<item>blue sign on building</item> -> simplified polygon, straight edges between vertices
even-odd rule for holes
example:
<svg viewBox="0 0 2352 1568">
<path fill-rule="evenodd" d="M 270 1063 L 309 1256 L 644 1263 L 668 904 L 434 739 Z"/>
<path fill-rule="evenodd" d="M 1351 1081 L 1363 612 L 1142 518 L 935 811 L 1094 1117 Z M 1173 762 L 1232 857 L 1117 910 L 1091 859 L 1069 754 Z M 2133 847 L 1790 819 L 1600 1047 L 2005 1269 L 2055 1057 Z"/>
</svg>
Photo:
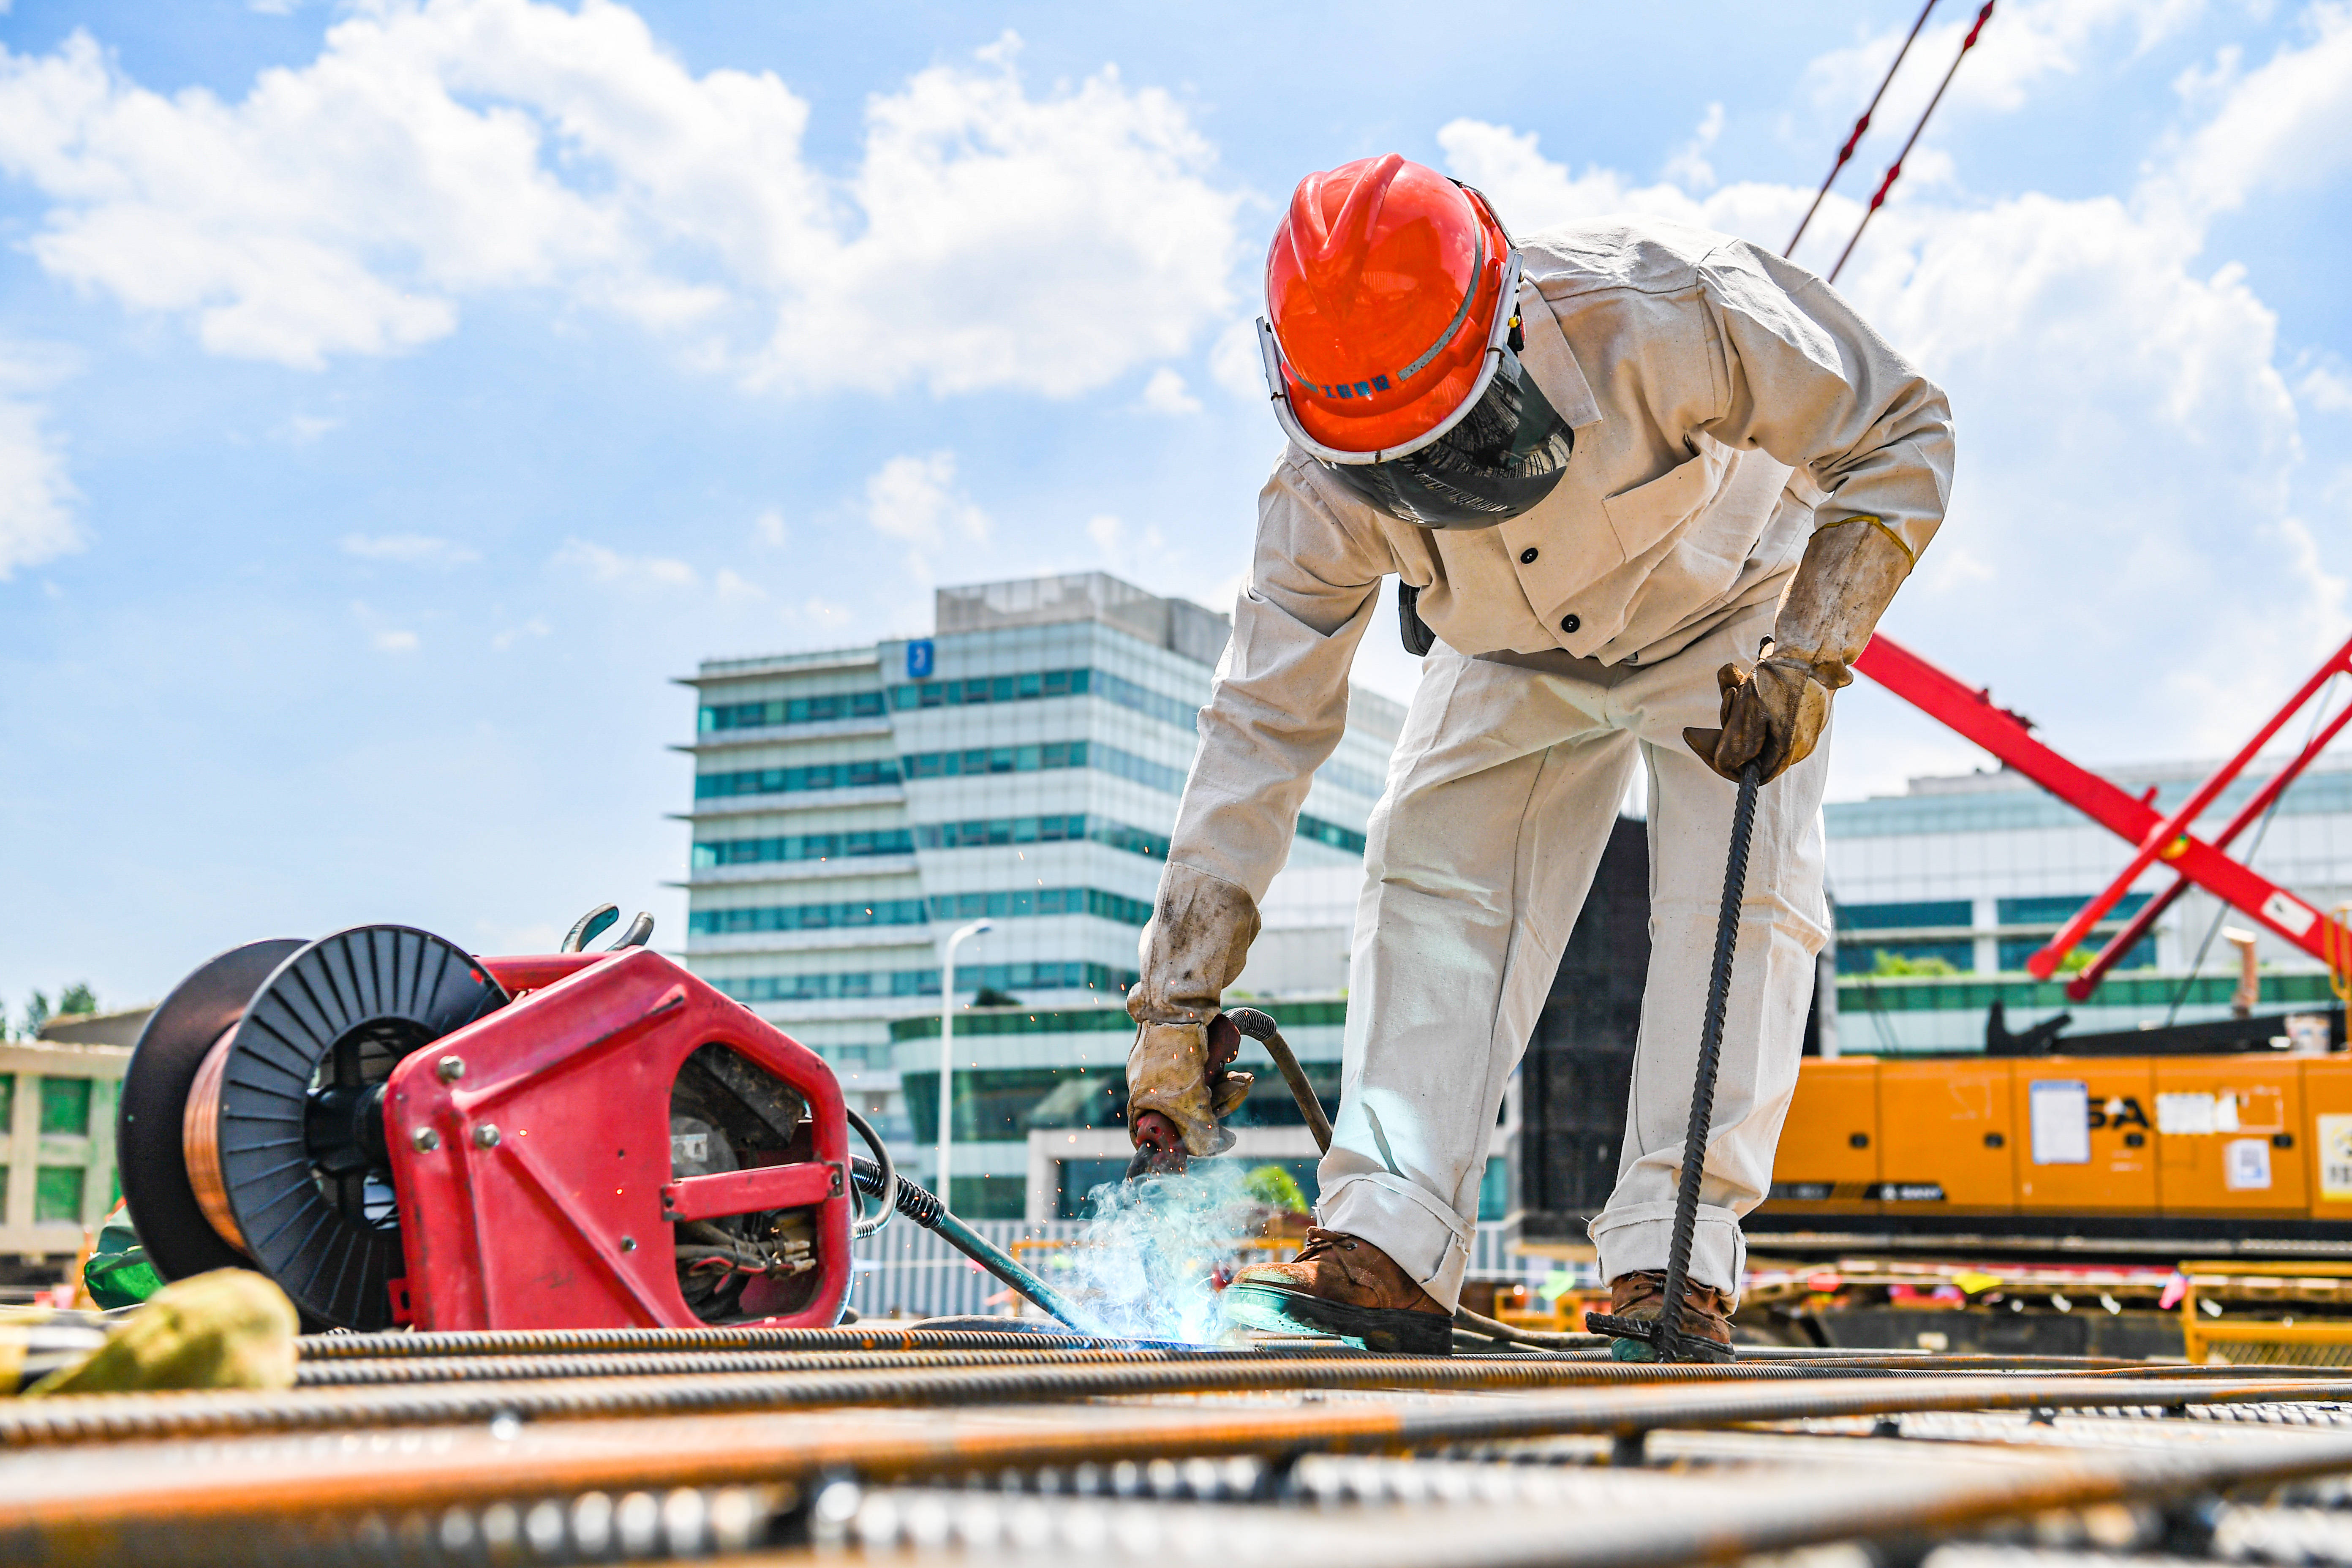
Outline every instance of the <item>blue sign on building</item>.
<svg viewBox="0 0 2352 1568">
<path fill-rule="evenodd" d="M 935 662 L 935 645 L 931 639 L 912 640 L 907 645 L 906 657 L 907 676 L 911 679 L 928 679 L 932 673 Z"/>
</svg>

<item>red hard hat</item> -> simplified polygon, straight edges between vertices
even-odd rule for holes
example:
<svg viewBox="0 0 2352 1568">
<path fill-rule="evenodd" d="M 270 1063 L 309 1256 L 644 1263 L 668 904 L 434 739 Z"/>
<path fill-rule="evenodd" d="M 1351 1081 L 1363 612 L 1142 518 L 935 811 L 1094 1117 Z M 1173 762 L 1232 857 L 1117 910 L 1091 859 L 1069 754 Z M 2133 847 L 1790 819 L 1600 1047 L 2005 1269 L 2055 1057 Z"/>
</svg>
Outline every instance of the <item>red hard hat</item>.
<svg viewBox="0 0 2352 1568">
<path fill-rule="evenodd" d="M 1288 400 L 1299 424 L 1315 441 L 1341 452 L 1371 452 L 1402 447 L 1439 425 L 1472 395 L 1491 340 L 1511 243 L 1482 199 L 1434 171 L 1391 153 L 1302 179 L 1270 247 L 1265 277 L 1270 324 L 1280 352 Z"/>
</svg>

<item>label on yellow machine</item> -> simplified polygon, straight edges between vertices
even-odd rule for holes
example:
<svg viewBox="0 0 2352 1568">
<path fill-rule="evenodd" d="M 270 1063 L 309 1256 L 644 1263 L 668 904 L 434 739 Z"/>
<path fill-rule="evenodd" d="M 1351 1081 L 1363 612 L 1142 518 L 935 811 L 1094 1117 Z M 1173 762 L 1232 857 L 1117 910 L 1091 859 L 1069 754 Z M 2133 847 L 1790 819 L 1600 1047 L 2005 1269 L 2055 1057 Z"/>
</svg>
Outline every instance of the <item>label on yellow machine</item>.
<svg viewBox="0 0 2352 1568">
<path fill-rule="evenodd" d="M 2352 1114 L 2321 1114 L 2315 1119 L 2321 1195 L 2323 1202 L 2352 1202 Z"/>
</svg>

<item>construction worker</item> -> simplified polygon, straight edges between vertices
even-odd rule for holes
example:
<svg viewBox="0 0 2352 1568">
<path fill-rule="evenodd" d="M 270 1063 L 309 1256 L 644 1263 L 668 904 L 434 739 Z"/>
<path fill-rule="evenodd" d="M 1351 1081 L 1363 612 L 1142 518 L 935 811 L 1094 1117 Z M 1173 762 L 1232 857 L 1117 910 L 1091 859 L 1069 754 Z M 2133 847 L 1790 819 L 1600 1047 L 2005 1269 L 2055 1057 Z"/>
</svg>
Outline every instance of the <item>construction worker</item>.
<svg viewBox="0 0 2352 1568">
<path fill-rule="evenodd" d="M 1683 1325 L 1726 1353 L 1745 1256 L 1738 1219 L 1766 1195 L 1826 930 L 1820 814 L 1831 700 L 1945 511 L 1954 452 L 1947 399 L 1817 278 L 1747 242 L 1673 223 L 1633 221 L 1561 227 L 1516 244 L 1482 195 L 1392 153 L 1305 178 L 1271 244 L 1259 337 L 1274 412 L 1290 441 L 1261 496 L 1254 559 L 1215 681 L 1128 1008 L 1139 1026 L 1129 1065 L 1130 1132 L 1139 1144 L 1214 1152 L 1249 1082 L 1223 1069 L 1238 1040 L 1217 1010 L 1259 927 L 1256 903 L 1283 863 L 1312 776 L 1343 733 L 1350 665 L 1388 574 L 1399 576 L 1402 638 L 1427 661 L 1370 824 L 1356 928 L 1339 1108 L 1309 1242 L 1296 1261 L 1244 1269 L 1224 1297 L 1233 1321 L 1424 1353 L 1449 1351 L 1492 1129 L 1635 767 L 1647 769 L 1654 943 L 1618 1184 L 1591 1229 L 1616 1313 L 1657 1313 L 1738 772 L 1753 759 L 1763 776 Z"/>
</svg>

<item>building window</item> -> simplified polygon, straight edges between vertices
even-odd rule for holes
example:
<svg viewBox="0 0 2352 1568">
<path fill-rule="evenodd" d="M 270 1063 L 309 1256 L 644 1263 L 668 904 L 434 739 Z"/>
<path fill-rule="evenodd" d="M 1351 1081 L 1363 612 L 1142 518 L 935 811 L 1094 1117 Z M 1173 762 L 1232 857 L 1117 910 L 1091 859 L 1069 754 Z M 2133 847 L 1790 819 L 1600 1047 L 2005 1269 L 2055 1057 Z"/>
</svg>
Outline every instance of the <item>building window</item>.
<svg viewBox="0 0 2352 1568">
<path fill-rule="evenodd" d="M 88 1136 L 91 1097 L 91 1079 L 59 1076 L 40 1078 L 40 1110 L 39 1131 L 45 1135 Z"/>
<path fill-rule="evenodd" d="M 893 758 L 803 766 L 736 771 L 696 775 L 696 799 L 892 785 L 900 783 L 898 764 Z"/>
<path fill-rule="evenodd" d="M 865 691 L 702 706 L 699 711 L 698 728 L 704 732 L 837 721 L 845 719 L 883 717 L 885 710 L 885 694 L 879 690 Z"/>
<path fill-rule="evenodd" d="M 1997 901 L 1998 921 L 2002 926 L 2047 925 L 2053 932 L 2090 901 L 2089 895 L 2062 895 L 2058 896 L 2002 899 Z M 2130 921 L 2147 903 L 2150 894 L 2144 892 L 2127 893 L 2109 913 L 2114 921 Z"/>
<path fill-rule="evenodd" d="M 1973 905 L 1969 900 L 1868 903 L 1838 903 L 1835 907 L 1836 924 L 1840 931 L 1886 930 L 1914 928 L 1969 928 L 1973 922 Z"/>
<path fill-rule="evenodd" d="M 78 1222 L 81 1219 L 82 1199 L 86 1173 L 81 1166 L 43 1166 L 37 1167 L 35 1189 L 34 1218 L 37 1223 Z"/>
<path fill-rule="evenodd" d="M 1297 837 L 1341 849 L 1349 853 L 1361 855 L 1365 849 L 1367 841 L 1364 834 L 1317 818 L 1303 815 L 1297 820 L 1295 832 Z"/>
<path fill-rule="evenodd" d="M 1016 918 L 1085 913 L 1140 928 L 1151 913 L 1151 903 L 1091 888 L 1042 888 L 919 898 L 697 910 L 689 914 L 689 931 L 699 936 L 892 926 L 973 918 Z"/>
<path fill-rule="evenodd" d="M 890 688 L 890 707 L 898 711 L 1091 695 L 1189 731 L 1196 730 L 1198 704 L 1166 696 L 1102 669 L 1074 668 L 956 680 L 937 680 L 898 685 Z"/>
<path fill-rule="evenodd" d="M 876 831 L 801 835 L 696 843 L 692 849 L 692 864 L 697 869 L 730 865 L 870 857 L 879 855 L 912 855 L 915 838 L 909 829 L 900 828 Z"/>
<path fill-rule="evenodd" d="M 713 978 L 709 983 L 724 994 L 744 1002 L 791 1002 L 845 998 L 936 996 L 940 987 L 938 969 Z M 973 994 L 983 989 L 1088 990 L 1121 994 L 1137 981 L 1137 973 L 1092 963 L 1059 962 L 979 965 L 959 964 L 956 972 L 958 994 Z"/>
</svg>

